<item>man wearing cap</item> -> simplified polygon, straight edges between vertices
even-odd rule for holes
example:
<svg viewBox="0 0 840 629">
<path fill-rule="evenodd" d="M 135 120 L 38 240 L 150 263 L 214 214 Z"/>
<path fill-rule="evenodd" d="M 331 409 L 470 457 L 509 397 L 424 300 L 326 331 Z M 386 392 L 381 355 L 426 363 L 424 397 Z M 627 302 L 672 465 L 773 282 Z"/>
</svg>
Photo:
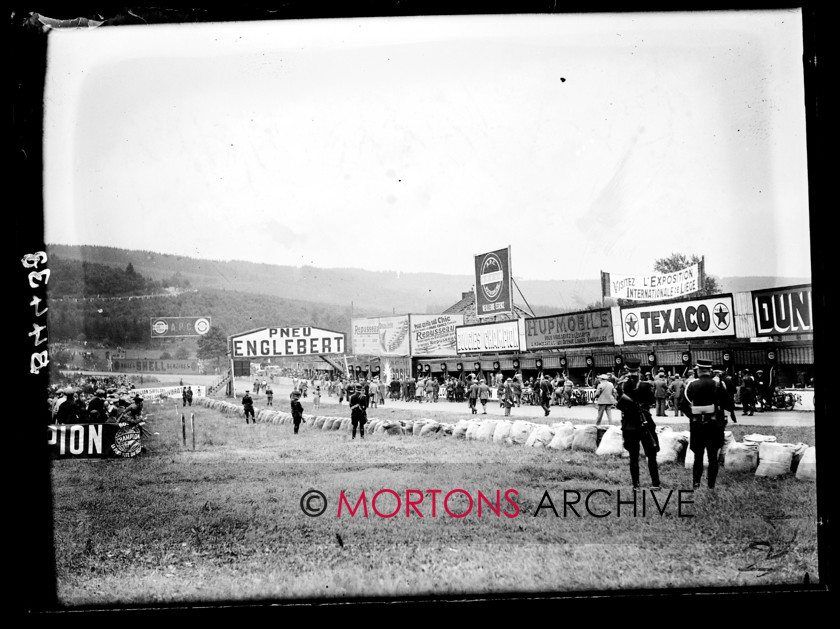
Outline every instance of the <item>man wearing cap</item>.
<svg viewBox="0 0 840 629">
<path fill-rule="evenodd" d="M 752 376 L 749 369 L 745 369 L 744 371 L 740 389 L 740 400 L 744 417 L 754 415 L 755 409 L 755 399 L 756 395 L 755 386 L 755 381 Z"/>
<path fill-rule="evenodd" d="M 549 416 L 550 412 L 550 406 L 552 391 L 552 386 L 550 378 L 548 374 L 545 374 L 542 379 L 538 384 L 538 390 L 537 394 L 542 408 L 543 408 L 545 416 Z"/>
<path fill-rule="evenodd" d="M 595 402 L 598 407 L 598 411 L 596 419 L 596 425 L 600 425 L 604 414 L 606 413 L 608 425 L 612 423 L 611 416 L 611 408 L 616 402 L 614 391 L 614 386 L 608 375 L 602 374 L 597 377 L 599 381 L 595 393 Z"/>
<path fill-rule="evenodd" d="M 87 411 L 90 423 L 100 423 L 105 421 L 106 410 L 105 401 L 105 391 L 101 389 L 96 389 L 94 396 L 89 402 L 87 406 Z"/>
<path fill-rule="evenodd" d="M 487 384 L 484 379 L 480 379 L 478 387 L 478 398 L 483 408 L 482 414 L 486 414 L 486 405 L 489 400 L 491 396 L 491 392 L 490 388 Z"/>
<path fill-rule="evenodd" d="M 709 489 L 714 489 L 719 466 L 718 461 L 719 451 L 724 442 L 724 431 L 727 421 L 725 413 L 734 419 L 734 402 L 725 385 L 713 378 L 711 361 L 698 360 L 696 367 L 698 371 L 698 377 L 686 386 L 684 395 L 690 404 L 690 441 L 689 446 L 695 455 L 693 470 L 693 487 L 699 489 L 704 467 L 704 453 L 708 458 L 708 475 L 707 482 Z"/>
<path fill-rule="evenodd" d="M 624 447 L 630 455 L 630 472 L 634 490 L 640 489 L 639 461 L 640 445 L 644 450 L 647 459 L 651 483 L 651 489 L 656 490 L 661 489 L 656 454 L 659 449 L 655 431 L 655 425 L 650 415 L 649 409 L 655 402 L 652 384 L 648 381 L 641 379 L 640 361 L 627 360 L 626 365 L 626 377 L 620 386 L 617 407 L 622 413 L 621 423 Z"/>
<path fill-rule="evenodd" d="M 251 398 L 250 393 L 247 389 L 242 399 L 243 408 L 246 421 L 246 426 L 249 422 L 249 416 L 255 425 L 256 422 L 255 419 L 253 401 L 252 396 Z"/>
<path fill-rule="evenodd" d="M 361 439 L 364 439 L 364 425 L 367 420 L 366 412 L 368 405 L 367 397 L 362 387 L 355 387 L 349 399 L 351 412 L 352 440 L 356 437 L 357 427 Z"/>
<path fill-rule="evenodd" d="M 299 390 L 293 390 L 290 395 L 291 400 L 290 403 L 290 407 L 293 420 L 294 430 L 294 434 L 298 434 L 301 422 L 304 422 L 303 413 L 304 409 L 300 401 L 301 394 Z"/>
<path fill-rule="evenodd" d="M 769 379 L 764 374 L 763 370 L 757 370 L 755 379 L 757 400 L 761 402 L 761 407 L 760 412 L 769 411 L 771 410 L 769 383 Z"/>
<path fill-rule="evenodd" d="M 663 369 L 659 369 L 656 377 L 653 382 L 656 407 L 656 417 L 662 417 L 666 416 L 667 400 L 669 396 L 668 383 Z"/>
<path fill-rule="evenodd" d="M 511 416 L 511 409 L 515 403 L 515 398 L 512 383 L 512 378 L 508 377 L 505 382 L 503 389 L 502 402 L 504 406 L 504 416 Z"/>
<path fill-rule="evenodd" d="M 677 372 L 675 374 L 668 388 L 672 403 L 675 417 L 679 416 L 684 414 L 683 391 L 684 391 L 685 383 Z"/>
</svg>

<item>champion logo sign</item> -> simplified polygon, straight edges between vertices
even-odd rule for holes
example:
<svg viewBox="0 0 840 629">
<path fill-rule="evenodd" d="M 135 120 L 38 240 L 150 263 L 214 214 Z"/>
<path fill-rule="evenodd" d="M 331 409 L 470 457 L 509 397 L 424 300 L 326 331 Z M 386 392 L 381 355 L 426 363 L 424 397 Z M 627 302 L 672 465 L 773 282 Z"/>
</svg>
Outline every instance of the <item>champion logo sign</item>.
<svg viewBox="0 0 840 629">
<path fill-rule="evenodd" d="M 484 258 L 481 265 L 480 282 L 482 291 L 488 300 L 495 300 L 499 295 L 503 287 L 504 275 L 501 259 L 494 253 L 488 253 Z"/>
</svg>

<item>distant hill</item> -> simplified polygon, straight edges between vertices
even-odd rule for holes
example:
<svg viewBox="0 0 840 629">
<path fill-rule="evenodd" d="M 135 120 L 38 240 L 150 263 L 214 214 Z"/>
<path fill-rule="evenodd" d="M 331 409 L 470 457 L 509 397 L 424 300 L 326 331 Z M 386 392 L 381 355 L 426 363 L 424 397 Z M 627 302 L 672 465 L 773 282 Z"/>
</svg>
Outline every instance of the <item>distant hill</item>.
<svg viewBox="0 0 840 629">
<path fill-rule="evenodd" d="M 179 283 L 197 289 L 211 289 L 277 297 L 289 300 L 339 306 L 342 310 L 351 308 L 354 317 L 393 314 L 439 312 L 458 302 L 464 292 L 472 289 L 474 278 L 470 275 L 454 275 L 427 273 L 378 272 L 347 268 L 323 269 L 309 266 L 299 267 L 262 264 L 240 261 L 216 261 L 143 251 L 97 246 L 73 246 L 48 244 L 48 253 L 67 259 L 79 260 L 125 269 L 130 262 L 136 272 L 154 281 L 167 282 L 177 275 Z M 585 308 L 601 301 L 600 278 L 543 281 L 517 279 L 517 284 L 531 308 L 539 315 Z M 809 283 L 810 278 L 760 277 L 718 277 L 722 292 L 735 292 Z M 525 307 L 523 298 L 516 292 L 514 302 Z"/>
</svg>

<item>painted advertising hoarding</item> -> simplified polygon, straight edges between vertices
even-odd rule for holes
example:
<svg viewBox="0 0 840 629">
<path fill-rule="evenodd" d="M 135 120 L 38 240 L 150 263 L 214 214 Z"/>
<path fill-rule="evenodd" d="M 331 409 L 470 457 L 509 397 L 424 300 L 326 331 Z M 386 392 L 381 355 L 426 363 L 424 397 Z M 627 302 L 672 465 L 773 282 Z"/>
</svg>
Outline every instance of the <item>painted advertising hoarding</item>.
<svg viewBox="0 0 840 629">
<path fill-rule="evenodd" d="M 400 356 L 405 357 L 410 355 L 409 315 L 400 315 L 402 316 L 382 317 L 379 318 L 379 352 L 375 355 L 384 356 Z"/>
<path fill-rule="evenodd" d="M 48 443 L 51 456 L 55 458 L 105 458 L 109 457 L 132 458 L 141 453 L 141 432 L 138 426 L 104 423 L 106 424 L 64 424 L 48 425 Z"/>
<path fill-rule="evenodd" d="M 209 317 L 151 317 L 151 338 L 165 338 L 201 336 L 209 332 L 211 325 L 211 318 Z"/>
<path fill-rule="evenodd" d="M 305 326 L 303 327 L 283 327 L 265 328 L 231 336 L 230 340 L 231 358 L 242 359 L 281 356 L 300 356 L 326 354 L 345 354 L 345 334 L 338 332 Z"/>
<path fill-rule="evenodd" d="M 614 338 L 610 308 L 590 311 L 563 314 L 525 319 L 524 324 L 525 335 L 524 340 L 525 350 L 547 349 L 598 344 L 612 344 Z"/>
<path fill-rule="evenodd" d="M 811 285 L 804 285 L 755 291 L 751 291 L 755 327 L 757 336 L 766 336 L 792 334 L 804 334 L 813 332 L 812 317 L 812 306 Z"/>
<path fill-rule="evenodd" d="M 638 301 L 650 301 L 672 299 L 686 296 L 698 291 L 702 288 L 702 277 L 701 264 L 698 263 L 671 273 L 642 275 L 627 275 L 611 273 L 604 273 L 602 279 L 604 297 Z"/>
<path fill-rule="evenodd" d="M 412 356 L 457 356 L 455 328 L 464 325 L 464 315 L 451 314 L 441 314 L 439 315 L 410 315 L 409 319 L 410 325 L 410 347 Z"/>
<path fill-rule="evenodd" d="M 456 327 L 456 348 L 458 353 L 473 353 L 511 351 L 520 351 L 520 320 L 505 321 Z"/>
<path fill-rule="evenodd" d="M 735 330 L 732 295 L 726 294 L 695 300 L 661 303 L 620 309 L 624 342 L 645 342 L 714 337 L 726 337 L 735 336 Z"/>
<path fill-rule="evenodd" d="M 513 314 L 512 291 L 512 277 L 510 251 L 510 247 L 474 256 L 475 276 L 476 314 L 479 318 L 495 316 L 501 314 Z"/>
</svg>

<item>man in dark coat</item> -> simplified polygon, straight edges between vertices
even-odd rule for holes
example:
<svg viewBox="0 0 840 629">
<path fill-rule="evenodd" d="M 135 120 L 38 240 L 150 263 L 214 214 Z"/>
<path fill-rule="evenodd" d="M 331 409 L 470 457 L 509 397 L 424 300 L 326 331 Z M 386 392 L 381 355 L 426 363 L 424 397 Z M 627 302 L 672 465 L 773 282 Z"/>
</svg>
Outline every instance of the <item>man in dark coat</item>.
<svg viewBox="0 0 840 629">
<path fill-rule="evenodd" d="M 552 393 L 553 393 L 551 381 L 547 373 L 539 384 L 539 395 L 540 403 L 544 411 L 546 417 L 550 415 L 550 405 Z"/>
<path fill-rule="evenodd" d="M 249 422 L 249 416 L 255 425 L 256 422 L 255 419 L 253 398 L 250 395 L 247 389 L 242 399 L 243 408 L 245 416 L 246 422 L 246 426 Z"/>
<path fill-rule="evenodd" d="M 695 456 L 693 468 L 693 488 L 699 488 L 704 468 L 704 452 L 708 457 L 708 476 L 707 481 L 709 489 L 714 489 L 718 470 L 718 459 L 719 451 L 724 442 L 724 429 L 727 423 L 726 413 L 734 420 L 734 399 L 723 383 L 715 380 L 712 375 L 712 365 L 710 361 L 697 360 L 698 378 L 686 385 L 685 396 L 691 405 L 690 416 L 690 447 Z"/>
<path fill-rule="evenodd" d="M 626 377 L 619 387 L 616 397 L 618 398 L 617 407 L 622 413 L 621 423 L 624 447 L 630 455 L 630 467 L 631 479 L 634 490 L 638 490 L 640 486 L 639 464 L 640 446 L 645 450 L 651 481 L 651 489 L 656 490 L 661 489 L 656 454 L 659 449 L 655 433 L 655 425 L 650 415 L 650 407 L 655 404 L 655 400 L 652 383 L 646 380 L 640 380 L 640 361 L 627 360 L 625 364 L 627 372 Z"/>
<path fill-rule="evenodd" d="M 745 369 L 741 384 L 740 393 L 740 400 L 744 416 L 750 416 L 754 415 L 755 409 L 756 392 L 755 381 L 750 373 L 749 369 Z"/>
<path fill-rule="evenodd" d="M 468 392 L 468 403 L 472 414 L 477 414 L 477 404 L 479 393 L 479 386 L 477 380 L 473 380 L 469 387 Z"/>
<path fill-rule="evenodd" d="M 299 390 L 293 390 L 290 396 L 291 400 L 290 405 L 294 428 L 294 434 L 298 434 L 299 430 L 300 424 L 305 421 L 303 417 L 303 407 L 300 401 L 301 394 Z"/>
<path fill-rule="evenodd" d="M 351 439 L 355 439 L 358 427 L 360 438 L 364 440 L 364 425 L 367 420 L 366 412 L 368 405 L 367 397 L 361 387 L 357 387 L 351 395 L 349 401 L 351 412 L 351 416 L 352 434 Z"/>
<path fill-rule="evenodd" d="M 87 405 L 87 410 L 89 421 L 92 423 L 104 423 L 106 419 L 105 391 L 101 389 L 97 389 L 94 396 Z"/>
</svg>

